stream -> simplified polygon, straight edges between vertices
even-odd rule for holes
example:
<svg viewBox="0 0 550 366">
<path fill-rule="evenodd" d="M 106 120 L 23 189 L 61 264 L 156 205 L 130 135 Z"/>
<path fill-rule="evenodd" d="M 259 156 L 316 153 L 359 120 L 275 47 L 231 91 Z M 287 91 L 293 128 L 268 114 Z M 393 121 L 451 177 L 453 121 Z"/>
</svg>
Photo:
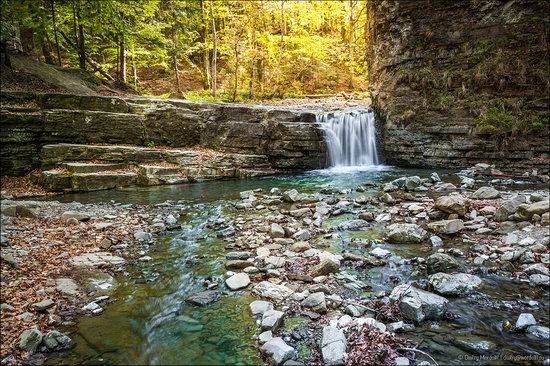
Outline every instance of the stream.
<svg viewBox="0 0 550 366">
<path fill-rule="evenodd" d="M 48 360 L 47 364 L 181 364 L 204 365 L 239 364 L 263 364 L 253 338 L 257 322 L 250 315 L 248 304 L 257 298 L 247 291 L 230 292 L 224 285 L 224 259 L 227 243 L 208 224 L 220 220 L 231 220 L 237 215 L 255 216 L 254 211 L 246 213 L 232 209 L 232 203 L 239 199 L 239 192 L 261 188 L 266 195 L 273 186 L 285 190 L 294 188 L 303 193 L 315 193 L 330 185 L 342 190 L 365 186 L 366 192 L 352 192 L 345 197 L 351 199 L 359 195 L 375 195 L 378 191 L 369 187 L 369 183 L 385 182 L 404 175 L 428 177 L 432 171 L 377 166 L 363 169 L 335 168 L 294 175 L 221 182 L 209 182 L 142 189 L 126 189 L 66 195 L 53 198 L 60 201 L 90 203 L 112 201 L 116 204 L 155 204 L 175 202 L 184 203 L 186 208 L 179 218 L 183 230 L 165 235 L 147 252 L 154 260 L 129 267 L 126 273 L 116 277 L 116 286 L 107 293 L 113 301 L 101 316 L 82 316 L 75 326 L 65 329 L 77 345 L 70 351 L 57 354 Z M 454 318 L 438 322 L 425 322 L 404 336 L 419 348 L 428 352 L 441 364 L 509 364 L 513 360 L 491 359 L 493 353 L 516 355 L 549 355 L 547 342 L 530 338 L 525 335 L 502 331 L 503 321 L 508 320 L 513 323 L 521 312 L 531 312 L 542 326 L 550 324 L 548 291 L 494 275 L 478 274 L 485 283 L 480 292 L 467 297 L 450 299 L 449 311 Z M 425 281 L 406 260 L 420 256 L 425 257 L 437 251 L 428 244 L 400 245 L 382 244 L 381 248 L 388 250 L 393 254 L 383 267 L 356 268 L 342 265 L 341 272 L 354 274 L 368 285 L 365 297 L 383 290 L 388 294 L 397 283 L 412 280 Z M 322 240 L 331 252 L 340 253 L 344 250 L 354 253 L 363 253 L 371 239 L 380 239 L 381 223 L 366 231 L 340 232 L 337 239 Z M 215 285 L 222 295 L 220 300 L 206 307 L 198 307 L 184 302 L 187 297 Z M 323 229 L 354 218 L 353 213 L 328 218 L 323 224 Z M 452 182 L 456 177 L 449 171 L 438 171 L 444 180 Z M 444 248 L 467 246 L 458 241 L 445 243 Z M 520 359 L 518 364 L 531 364 L 530 360 Z M 536 299 L 538 304 L 528 303 L 527 299 Z M 489 356 L 480 359 L 480 354 Z"/>
</svg>

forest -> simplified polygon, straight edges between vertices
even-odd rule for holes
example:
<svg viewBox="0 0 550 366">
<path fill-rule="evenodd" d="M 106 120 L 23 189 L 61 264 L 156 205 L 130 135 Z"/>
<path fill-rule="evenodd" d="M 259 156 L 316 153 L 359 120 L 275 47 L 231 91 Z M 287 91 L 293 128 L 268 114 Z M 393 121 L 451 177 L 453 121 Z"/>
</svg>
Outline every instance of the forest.
<svg viewBox="0 0 550 366">
<path fill-rule="evenodd" d="M 0 366 L 55 365 L 224 365 L 327 366 L 550 365 L 550 0 L 0 0 Z"/>
<path fill-rule="evenodd" d="M 144 95 L 197 97 L 232 101 L 313 94 L 327 94 L 343 91 L 366 91 L 367 66 L 366 57 L 367 27 L 366 0 L 316 1 L 152 0 L 2 0 L 1 39 L 7 50 L 22 52 L 46 63 L 91 71 L 104 78 L 117 81 Z"/>
</svg>

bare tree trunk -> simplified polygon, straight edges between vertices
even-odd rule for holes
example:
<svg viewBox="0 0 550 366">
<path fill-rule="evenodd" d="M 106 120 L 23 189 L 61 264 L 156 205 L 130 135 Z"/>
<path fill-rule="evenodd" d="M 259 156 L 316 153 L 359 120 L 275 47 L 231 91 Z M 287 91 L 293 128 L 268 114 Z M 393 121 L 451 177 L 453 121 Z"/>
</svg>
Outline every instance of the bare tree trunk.
<svg viewBox="0 0 550 366">
<path fill-rule="evenodd" d="M 349 0 L 350 11 L 349 32 L 349 41 L 348 45 L 349 57 L 349 82 L 348 87 L 353 90 L 353 49 L 354 43 L 353 45 L 354 39 L 354 0 Z"/>
<path fill-rule="evenodd" d="M 86 70 L 86 62 L 85 43 L 83 25 L 81 24 L 80 5 L 77 8 L 76 12 L 76 16 L 78 24 L 78 43 L 79 61 L 80 69 L 82 70 Z"/>
<path fill-rule="evenodd" d="M 173 58 L 174 72 L 175 72 L 177 88 L 178 93 L 182 94 L 180 82 L 178 66 L 177 62 L 177 58 L 175 54 L 174 53 Z"/>
<path fill-rule="evenodd" d="M 275 88 L 276 93 L 280 94 L 280 86 L 281 66 L 282 58 L 284 42 L 284 36 L 286 29 L 284 15 L 284 0 L 281 0 L 281 30 L 280 45 L 278 61 L 277 68 L 277 75 L 276 90 Z"/>
<path fill-rule="evenodd" d="M 115 40 L 116 44 L 116 51 L 117 49 L 116 56 L 116 80 L 119 81 L 121 80 L 120 75 L 120 47 L 119 38 L 117 35 Z"/>
<path fill-rule="evenodd" d="M 127 78 L 126 73 L 127 73 L 126 64 L 126 55 L 125 42 L 125 38 L 124 34 L 122 34 L 120 40 L 121 38 L 120 45 L 120 70 L 121 80 L 124 84 L 125 83 L 127 82 Z"/>
<path fill-rule="evenodd" d="M 238 75 L 239 61 L 239 57 L 238 42 L 236 42 L 234 47 L 235 57 L 234 77 L 234 84 L 232 100 L 233 102 L 236 100 L 236 96 L 238 87 Z"/>
<path fill-rule="evenodd" d="M 207 24 L 206 13 L 203 0 L 200 0 L 201 13 L 202 19 L 202 25 L 201 40 L 204 44 L 204 48 L 202 58 L 202 62 L 204 70 L 203 75 L 203 83 L 204 89 L 210 89 L 211 85 L 210 66 L 210 60 L 209 51 L 206 46 L 207 34 Z"/>
<path fill-rule="evenodd" d="M 216 26 L 213 11 L 213 0 L 210 0 L 210 10 L 212 21 L 212 28 L 213 44 L 212 67 L 212 93 L 213 97 L 216 97 L 217 89 L 217 43 Z"/>
<path fill-rule="evenodd" d="M 132 51 L 132 64 L 133 80 L 135 89 L 138 90 L 138 82 L 137 69 L 137 65 L 135 59 L 134 53 Z"/>
<path fill-rule="evenodd" d="M 59 42 L 58 39 L 57 28 L 55 12 L 55 0 L 51 0 L 51 11 L 53 26 L 54 36 L 57 54 L 58 64 L 60 66 L 62 66 L 62 62 L 60 52 Z"/>
<path fill-rule="evenodd" d="M 255 19 L 253 23 L 252 36 L 252 53 L 253 53 L 251 62 L 251 66 L 249 92 L 249 97 L 253 99 L 255 92 L 256 67 L 256 23 Z"/>
</svg>

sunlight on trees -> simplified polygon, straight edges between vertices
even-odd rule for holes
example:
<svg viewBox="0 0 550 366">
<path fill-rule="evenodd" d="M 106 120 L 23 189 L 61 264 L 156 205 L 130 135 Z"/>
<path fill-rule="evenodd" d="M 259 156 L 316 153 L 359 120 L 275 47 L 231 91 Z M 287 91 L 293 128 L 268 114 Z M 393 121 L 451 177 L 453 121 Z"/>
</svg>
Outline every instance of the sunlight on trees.
<svg viewBox="0 0 550 366">
<path fill-rule="evenodd" d="M 184 72 L 193 73 L 204 89 L 214 96 L 218 93 L 231 99 L 339 92 L 343 90 L 364 90 L 366 86 L 366 0 L 318 1 L 263 0 L 255 1 L 173 0 L 2 0 L 1 39 L 9 48 L 30 54 L 44 62 L 88 70 L 146 92 L 140 85 L 140 74 L 151 68 L 159 67 L 174 80 L 169 91 L 181 93 L 195 89 L 181 77 Z M 207 95 L 198 91 L 197 95 Z"/>
</svg>

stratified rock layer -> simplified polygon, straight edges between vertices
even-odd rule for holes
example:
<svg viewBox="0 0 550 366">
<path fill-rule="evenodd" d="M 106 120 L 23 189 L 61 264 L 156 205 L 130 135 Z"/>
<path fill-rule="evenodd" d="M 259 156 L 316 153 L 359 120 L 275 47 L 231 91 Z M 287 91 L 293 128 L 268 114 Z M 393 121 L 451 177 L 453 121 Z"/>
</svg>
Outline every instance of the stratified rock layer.
<svg viewBox="0 0 550 366">
<path fill-rule="evenodd" d="M 549 168 L 549 96 L 548 52 L 544 41 L 549 38 L 547 26 L 550 2 L 534 0 L 514 1 L 499 0 L 490 2 L 411 0 L 368 1 L 368 35 L 369 81 L 387 163 L 405 166 L 425 166 L 458 167 L 469 166 L 479 162 L 493 162 L 501 169 L 524 172 L 528 168 L 537 168 L 539 172 L 547 172 Z M 486 122 L 497 126 L 497 131 L 491 131 Z"/>
</svg>

